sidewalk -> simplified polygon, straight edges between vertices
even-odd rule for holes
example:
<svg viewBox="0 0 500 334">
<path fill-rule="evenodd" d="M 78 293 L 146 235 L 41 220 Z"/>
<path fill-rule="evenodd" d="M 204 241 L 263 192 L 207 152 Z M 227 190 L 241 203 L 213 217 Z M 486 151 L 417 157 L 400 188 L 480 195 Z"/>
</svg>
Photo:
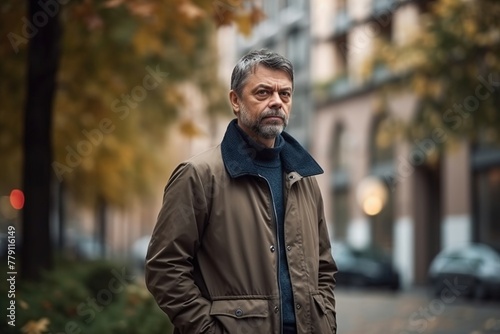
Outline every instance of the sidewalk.
<svg viewBox="0 0 500 334">
<path fill-rule="evenodd" d="M 437 334 L 487 334 L 500 333 L 500 301 L 488 302 L 471 301 L 459 298 L 455 298 L 451 295 L 444 298 L 436 298 L 429 294 L 427 290 L 418 288 L 398 293 L 382 291 L 358 290 L 348 290 L 339 288 L 336 292 L 337 310 L 338 334 L 412 334 L 416 333 Z"/>
</svg>

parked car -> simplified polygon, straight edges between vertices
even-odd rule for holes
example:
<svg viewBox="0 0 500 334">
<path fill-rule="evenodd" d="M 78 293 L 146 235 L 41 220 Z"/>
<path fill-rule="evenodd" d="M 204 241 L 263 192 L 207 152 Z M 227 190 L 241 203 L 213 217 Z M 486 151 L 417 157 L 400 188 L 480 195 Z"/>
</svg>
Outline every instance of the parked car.
<svg viewBox="0 0 500 334">
<path fill-rule="evenodd" d="M 442 251 L 437 255 L 431 263 L 428 276 L 433 291 L 438 297 L 442 293 L 444 289 L 454 287 L 454 291 L 465 297 L 483 299 L 494 297 L 500 297 L 500 253 L 490 246 L 483 244 L 473 244 L 464 247 Z"/>
<path fill-rule="evenodd" d="M 356 249 L 346 244 L 333 242 L 332 253 L 338 267 L 338 272 L 336 276 L 337 284 L 340 287 L 344 286 L 355 287 L 375 287 L 388 288 L 392 290 L 398 290 L 400 286 L 400 276 L 393 266 L 390 256 L 376 248 Z"/>
</svg>

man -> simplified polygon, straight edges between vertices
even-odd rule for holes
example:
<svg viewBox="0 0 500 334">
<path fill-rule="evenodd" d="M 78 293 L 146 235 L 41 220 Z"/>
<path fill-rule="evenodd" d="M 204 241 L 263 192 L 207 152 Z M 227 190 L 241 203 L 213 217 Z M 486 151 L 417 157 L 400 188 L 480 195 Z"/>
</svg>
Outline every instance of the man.
<svg viewBox="0 0 500 334">
<path fill-rule="evenodd" d="M 169 316 L 175 327 L 175 333 L 189 334 L 202 333 L 237 333 L 274 334 L 336 333 L 336 316 L 334 295 L 336 264 L 332 258 L 320 191 L 314 176 L 323 172 L 310 155 L 289 135 L 283 131 L 288 122 L 292 104 L 293 80 L 293 67 L 288 59 L 267 50 L 251 52 L 241 58 L 233 70 L 229 98 L 236 119 L 231 122 L 220 145 L 187 161 L 176 168 L 165 189 L 163 205 L 148 249 L 146 269 L 146 283 L 161 309 Z"/>
</svg>

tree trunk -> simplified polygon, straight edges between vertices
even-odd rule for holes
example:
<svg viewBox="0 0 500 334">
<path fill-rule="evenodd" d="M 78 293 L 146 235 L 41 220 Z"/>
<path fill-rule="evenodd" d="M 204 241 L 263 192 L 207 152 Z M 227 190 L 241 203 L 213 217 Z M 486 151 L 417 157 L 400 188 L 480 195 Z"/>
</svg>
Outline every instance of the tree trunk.
<svg viewBox="0 0 500 334">
<path fill-rule="evenodd" d="M 57 244 L 58 250 L 62 255 L 64 253 L 66 237 L 66 193 L 64 181 L 60 181 L 57 185 L 57 199 L 58 225 L 57 223 L 58 229 L 58 240 Z"/>
<path fill-rule="evenodd" d="M 45 0 L 28 0 L 28 17 L 31 27 L 31 38 L 29 42 L 28 57 L 27 86 L 24 127 L 24 151 L 23 184 L 26 200 L 23 212 L 22 244 L 20 268 L 22 278 L 31 280 L 39 278 L 43 270 L 50 269 L 53 263 L 50 227 L 51 187 L 52 137 L 51 125 L 52 121 L 52 110 L 55 91 L 55 80 L 59 62 L 60 50 L 59 45 L 61 34 L 59 19 L 60 8 L 46 12 L 47 5 Z M 45 5 L 45 10 L 40 4 Z"/>
</svg>

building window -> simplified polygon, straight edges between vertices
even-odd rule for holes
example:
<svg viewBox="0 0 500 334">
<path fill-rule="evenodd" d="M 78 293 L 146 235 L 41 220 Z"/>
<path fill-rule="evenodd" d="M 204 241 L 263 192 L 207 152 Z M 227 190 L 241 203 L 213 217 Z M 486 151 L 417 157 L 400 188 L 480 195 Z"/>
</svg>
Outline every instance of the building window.
<svg viewBox="0 0 500 334">
<path fill-rule="evenodd" d="M 380 31 L 379 35 L 381 39 L 387 42 L 391 42 L 393 38 L 393 20 L 392 15 L 387 18 L 388 19 L 378 21 L 378 22 L 380 26 Z"/>
<path fill-rule="evenodd" d="M 384 180 L 390 175 L 394 174 L 393 165 L 393 155 L 394 149 L 391 134 L 388 128 L 390 119 L 383 114 L 375 118 L 370 137 L 370 150 L 371 174 Z M 393 248 L 394 203 L 394 193 L 388 186 L 387 193 L 387 200 L 381 211 L 377 214 L 370 217 L 372 241 L 373 246 L 380 248 L 387 252 L 391 253 Z"/>
<path fill-rule="evenodd" d="M 335 14 L 333 22 L 333 30 L 334 36 L 342 35 L 343 34 L 345 35 L 351 26 L 352 21 L 349 15 L 347 4 L 345 0 L 338 0 L 336 5 Z"/>
<path fill-rule="evenodd" d="M 348 164 L 347 159 L 349 151 L 348 150 L 348 146 L 347 133 L 343 127 L 339 125 L 336 127 L 333 145 L 332 159 L 334 172 L 344 172 L 348 169 Z"/>
<path fill-rule="evenodd" d="M 297 71 L 303 68 L 307 65 L 307 55 L 309 51 L 307 36 L 302 31 L 298 30 L 294 30 L 288 35 L 287 46 L 287 54 L 294 67 Z"/>
<path fill-rule="evenodd" d="M 335 240 L 342 241 L 346 241 L 347 237 L 347 228 L 350 220 L 349 199 L 348 161 L 348 142 L 347 133 L 342 125 L 338 125 L 335 130 L 332 146 L 332 150 L 330 154 L 332 160 L 331 165 L 332 165 L 333 193 L 333 232 Z"/>
<path fill-rule="evenodd" d="M 335 38 L 333 42 L 333 51 L 334 73 L 329 90 L 331 95 L 335 97 L 340 96 L 349 92 L 351 88 L 348 72 L 348 53 L 349 51 L 347 43 L 347 35 L 340 35 Z"/>
<path fill-rule="evenodd" d="M 335 64 L 338 73 L 346 73 L 348 64 L 348 53 L 349 53 L 347 41 L 347 35 L 344 34 L 335 38 L 334 43 L 334 50 Z"/>
</svg>

